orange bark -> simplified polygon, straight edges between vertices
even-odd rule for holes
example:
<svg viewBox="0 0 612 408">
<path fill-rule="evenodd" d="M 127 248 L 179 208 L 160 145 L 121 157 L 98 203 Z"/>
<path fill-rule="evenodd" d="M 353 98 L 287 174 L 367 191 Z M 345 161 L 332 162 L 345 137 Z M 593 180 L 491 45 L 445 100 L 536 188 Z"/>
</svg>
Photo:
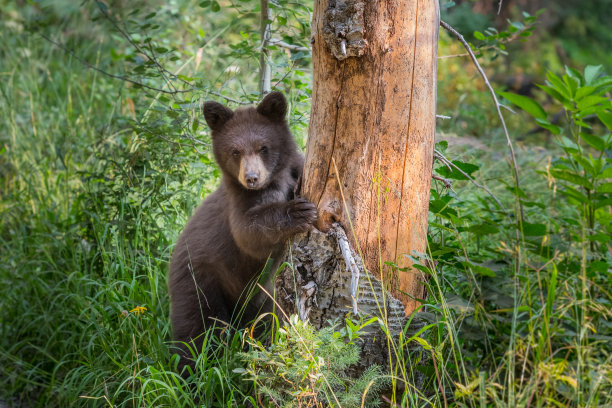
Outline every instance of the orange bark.
<svg viewBox="0 0 612 408">
<path fill-rule="evenodd" d="M 311 116 L 302 193 L 319 207 L 320 215 L 319 228 L 324 229 L 336 219 L 344 226 L 353 244 L 360 247 L 367 269 L 383 279 L 393 294 L 406 305 L 406 315 L 410 313 L 419 305 L 406 294 L 422 299 L 423 290 L 419 275 L 413 270 L 399 271 L 384 264 L 387 260 L 403 268 L 412 265 L 407 256 L 414 251 L 425 253 L 428 210 L 435 128 L 435 106 L 439 12 L 437 0 L 402 1 L 398 0 L 365 1 L 337 0 L 315 0 L 313 23 L 313 51 L 314 81 Z M 349 33 L 329 17 L 347 5 L 362 10 L 362 19 Z M 350 56 L 343 59 L 344 50 Z M 333 45 L 334 35 L 338 37 Z"/>
</svg>

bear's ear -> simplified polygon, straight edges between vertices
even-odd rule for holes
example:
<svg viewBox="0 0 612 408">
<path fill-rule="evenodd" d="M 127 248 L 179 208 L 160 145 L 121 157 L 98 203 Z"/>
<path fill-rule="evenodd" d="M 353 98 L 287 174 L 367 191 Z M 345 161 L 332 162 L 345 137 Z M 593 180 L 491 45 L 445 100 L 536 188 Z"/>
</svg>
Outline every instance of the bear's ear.
<svg viewBox="0 0 612 408">
<path fill-rule="evenodd" d="M 233 111 L 217 102 L 209 101 L 204 104 L 203 111 L 205 119 L 209 127 L 213 130 L 217 130 L 221 128 L 233 115 Z"/>
<path fill-rule="evenodd" d="M 268 94 L 259 104 L 256 109 L 258 113 L 264 116 L 273 121 L 279 122 L 284 120 L 287 112 L 287 102 L 283 94 L 280 92 L 275 91 Z"/>
</svg>

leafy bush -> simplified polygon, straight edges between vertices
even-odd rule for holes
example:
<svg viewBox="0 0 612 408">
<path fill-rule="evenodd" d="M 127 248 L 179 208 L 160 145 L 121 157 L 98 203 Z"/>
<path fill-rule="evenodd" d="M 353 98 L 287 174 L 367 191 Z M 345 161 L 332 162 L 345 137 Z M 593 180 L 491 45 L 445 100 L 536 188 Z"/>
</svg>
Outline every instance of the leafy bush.
<svg viewBox="0 0 612 408">
<path fill-rule="evenodd" d="M 586 67 L 583 74 L 568 68 L 562 78 L 549 72 L 547 84 L 540 87 L 565 109 L 565 122 L 563 128 L 551 123 L 545 110 L 533 99 L 505 92 L 500 94 L 535 117 L 537 123 L 557 136 L 558 156 L 545 161 L 545 168 L 523 169 L 522 178 L 530 180 L 523 191 L 509 185 L 500 201 L 505 203 L 514 200 L 516 212 L 510 213 L 490 196 L 465 198 L 441 189 L 432 190 L 429 256 L 438 262 L 435 268 L 419 267 L 430 275 L 428 309 L 424 316 L 438 325 L 427 338 L 440 354 L 435 354 L 442 373 L 431 377 L 432 387 L 450 381 L 455 384 L 454 398 L 458 404 L 476 405 L 485 403 L 527 405 L 536 400 L 563 406 L 595 406 L 612 400 L 612 365 L 609 359 L 612 344 L 610 287 L 612 266 L 608 243 L 612 234 L 610 182 L 612 163 L 609 154 L 612 144 L 611 104 L 608 92 L 612 87 L 612 77 L 602 76 L 600 67 Z M 447 179 L 464 180 L 478 176 L 478 166 L 460 161 L 442 163 L 435 171 Z M 438 144 L 439 153 L 444 153 L 446 142 Z M 523 157 L 523 165 L 536 157 Z"/>
<path fill-rule="evenodd" d="M 260 406 L 290 407 L 370 407 L 379 406 L 380 402 L 378 395 L 383 387 L 389 384 L 388 377 L 384 376 L 381 367 L 374 365 L 368 368 L 357 378 L 352 377 L 348 369 L 359 361 L 360 349 L 356 343 L 359 339 L 359 331 L 377 319 L 372 319 L 366 322 L 361 321 L 355 324 L 347 319 L 345 327 L 338 331 L 338 323 L 330 322 L 329 326 L 317 331 L 311 325 L 300 320 L 297 315 L 292 315 L 289 321 L 276 331 L 270 347 L 246 337 L 252 348 L 251 352 L 239 354 L 247 364 L 246 369 L 236 369 L 255 383 L 255 389 Z"/>
</svg>

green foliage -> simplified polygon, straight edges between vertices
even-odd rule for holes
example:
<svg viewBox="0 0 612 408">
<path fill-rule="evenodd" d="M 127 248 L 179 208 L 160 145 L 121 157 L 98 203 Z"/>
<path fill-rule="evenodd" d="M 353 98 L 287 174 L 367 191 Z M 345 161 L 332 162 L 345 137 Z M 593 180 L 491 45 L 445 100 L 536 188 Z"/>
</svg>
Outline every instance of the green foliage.
<svg viewBox="0 0 612 408">
<path fill-rule="evenodd" d="M 518 210 L 511 215 L 492 198 L 457 194 L 436 188 L 432 189 L 429 256 L 437 262 L 436 268 L 418 267 L 432 278 L 429 282 L 428 312 L 422 314 L 436 327 L 428 332 L 428 341 L 441 354 L 435 354 L 441 373 L 437 378 L 432 367 L 429 371 L 432 384 L 455 383 L 454 397 L 458 406 L 495 405 L 522 406 L 534 401 L 561 406 L 602 406 L 612 402 L 612 365 L 609 358 L 612 344 L 610 283 L 612 279 L 612 263 L 608 244 L 612 231 L 610 208 L 610 129 L 606 123 L 610 110 L 611 77 L 602 75 L 601 67 L 587 66 L 583 73 L 567 68 L 564 75 L 547 74 L 547 84 L 540 87 L 566 109 L 563 127 L 548 122 L 550 115 L 535 99 L 500 91 L 504 98 L 532 115 L 537 124 L 555 133 L 558 147 L 554 156 L 539 166 L 528 165 L 536 157 L 522 157 L 521 163 L 524 191 L 511 187 L 497 192 L 502 202 L 523 203 L 525 219 Z M 470 170 L 470 177 L 478 179 L 480 168 L 455 160 L 437 167 L 436 172 L 445 178 L 462 180 L 455 168 Z M 440 142 L 436 149 L 444 155 L 448 143 Z M 503 180 L 502 174 L 487 178 Z"/>
<path fill-rule="evenodd" d="M 612 218 L 608 210 L 612 202 L 612 160 L 609 156 L 609 152 L 612 147 L 612 103 L 608 93 L 612 88 L 612 76 L 602 76 L 602 66 L 586 66 L 583 74 L 571 68 L 566 68 L 566 74 L 560 77 L 550 71 L 547 75 L 547 83 L 539 87 L 564 108 L 566 125 L 562 128 L 548 121 L 544 109 L 533 99 L 506 93 L 500 94 L 535 117 L 538 125 L 550 131 L 556 136 L 558 145 L 564 154 L 552 161 L 546 172 L 549 182 L 559 186 L 558 192 L 566 197 L 568 202 L 580 216 L 577 228 L 572 221 L 563 227 L 572 232 L 571 239 L 580 243 L 586 238 L 590 241 L 589 245 L 594 257 L 590 262 L 598 262 L 606 257 L 608 251 L 606 245 L 612 232 Z"/>
<path fill-rule="evenodd" d="M 338 323 L 330 322 L 329 326 L 317 331 L 309 324 L 301 321 L 297 315 L 292 315 L 289 321 L 275 331 L 271 347 L 266 347 L 262 343 L 249 338 L 247 340 L 253 348 L 250 352 L 239 354 L 248 367 L 235 370 L 255 383 L 255 389 L 260 404 L 277 407 L 362 407 L 379 406 L 380 402 L 378 395 L 383 387 L 389 384 L 388 378 L 383 375 L 381 367 L 374 365 L 369 367 L 357 378 L 351 376 L 348 369 L 359 362 L 360 352 L 358 345 L 360 331 L 376 319 L 354 323 L 347 319 L 345 327 L 338 331 Z"/>
<path fill-rule="evenodd" d="M 199 201 L 218 184 L 219 172 L 211 155 L 209 133 L 201 123 L 200 104 L 212 98 L 235 107 L 258 100 L 257 76 L 261 43 L 258 0 L 137 2 L 55 0 L 30 2 L 2 2 L 0 9 L 0 340 L 0 402 L 46 406 L 257 406 L 262 398 L 271 405 L 308 400 L 345 407 L 379 403 L 380 387 L 392 387 L 390 398 L 400 406 L 609 406 L 612 402 L 612 365 L 610 224 L 611 79 L 596 66 L 549 75 L 538 96 L 499 94 L 534 118 L 534 124 L 552 132 L 557 144 L 544 150 L 533 135 L 518 153 L 523 191 L 512 187 L 501 146 L 477 153 L 442 141 L 436 149 L 451 160 L 436 165 L 436 174 L 453 182 L 453 191 L 433 185 L 428 257 L 435 261 L 419 267 L 429 278 L 422 334 L 401 342 L 419 342 L 432 360 L 426 361 L 395 348 L 395 366 L 371 368 L 356 380 L 346 373 L 358 357 L 356 345 L 364 322 L 347 322 L 319 332 L 297 321 L 276 331 L 273 343 L 265 346 L 239 332 L 208 333 L 190 380 L 178 376 L 170 336 L 166 284 L 167 262 L 178 233 Z M 309 115 L 311 91 L 309 41 L 311 3 L 271 2 L 273 38 L 296 47 L 269 46 L 272 85 L 290 96 L 290 127 L 304 145 Z M 533 15 L 517 15 L 493 31 L 490 17 L 473 15 L 467 2 L 460 4 L 456 27 L 465 33 L 480 31 L 471 38 L 488 70 L 503 71 L 502 64 L 528 59 L 526 73 L 545 68 L 552 43 L 541 43 Z M 495 113 L 473 70 L 452 59 L 440 59 L 439 112 L 453 116 L 439 125 L 444 131 L 496 140 Z M 591 58 L 590 49 L 605 63 L 608 36 L 602 0 L 563 10 L 561 40 L 573 55 Z M 401 385 L 410 382 L 415 359 L 428 382 L 419 391 Z M 526 51 L 505 59 L 510 40 L 523 39 L 532 32 Z M 441 54 L 460 54 L 465 51 L 442 35 Z M 523 133 L 530 122 L 514 123 L 513 135 Z M 492 195 L 472 185 L 471 179 L 489 187 Z M 525 214 L 512 210 L 520 201 Z M 562 123 L 554 119 L 561 108 Z"/>
<path fill-rule="evenodd" d="M 488 27 L 484 30 L 484 34 L 479 31 L 474 31 L 473 36 L 477 43 L 475 50 L 478 54 L 485 50 L 493 50 L 492 59 L 496 59 L 500 55 L 508 55 L 507 48 L 507 44 L 519 39 L 525 41 L 531 36 L 534 30 L 538 15 L 542 14 L 544 10 L 540 10 L 533 16 L 523 10 L 522 15 L 522 19 L 513 21 L 509 19 L 507 20 L 508 28 L 500 30 L 494 27 Z"/>
</svg>

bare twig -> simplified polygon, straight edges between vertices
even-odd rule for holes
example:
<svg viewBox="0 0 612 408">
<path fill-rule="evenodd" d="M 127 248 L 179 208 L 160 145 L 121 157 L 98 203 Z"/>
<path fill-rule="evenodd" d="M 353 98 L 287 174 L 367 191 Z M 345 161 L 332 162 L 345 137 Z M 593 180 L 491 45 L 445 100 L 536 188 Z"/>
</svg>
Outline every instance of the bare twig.
<svg viewBox="0 0 612 408">
<path fill-rule="evenodd" d="M 270 22 L 272 18 L 271 11 L 268 5 L 268 0 L 260 0 L 261 8 L 260 24 L 261 36 L 261 47 L 259 65 L 260 65 L 259 80 L 259 85 L 260 95 L 263 96 L 271 92 L 271 68 L 268 62 L 269 54 L 268 46 L 270 42 L 271 34 L 271 24 Z"/>
<path fill-rule="evenodd" d="M 459 57 L 465 57 L 470 55 L 467 53 L 462 53 L 460 54 L 454 54 L 438 56 L 437 58 L 440 59 L 452 58 Z"/>
<path fill-rule="evenodd" d="M 103 15 L 113 26 L 137 51 L 145 56 L 155 64 L 159 73 L 162 77 L 169 87 L 173 89 L 172 91 L 163 90 L 149 87 L 147 88 L 168 94 L 173 94 L 193 91 L 194 88 L 192 83 L 178 76 L 163 66 L 158 60 L 154 54 L 151 43 L 148 43 L 149 53 L 136 42 L 127 31 L 122 28 L 118 24 L 100 4 L 98 4 L 98 8 Z M 243 102 L 233 98 L 224 95 L 216 91 L 202 90 L 206 93 L 217 96 L 226 100 L 227 101 L 242 105 L 249 104 L 251 102 Z M 172 79 L 180 82 L 192 88 L 185 90 L 177 90 L 171 80 Z M 105 72 L 98 70 L 104 74 L 108 74 Z"/>
<path fill-rule="evenodd" d="M 152 86 L 132 79 L 126 76 L 114 74 L 106 71 L 92 64 L 78 56 L 73 50 L 43 34 L 38 31 L 39 36 L 58 48 L 70 55 L 79 62 L 86 67 L 102 74 L 107 77 L 127 82 L 146 89 L 170 95 L 192 92 L 194 92 L 195 88 L 180 90 L 175 89 L 171 90 L 168 90 Z M 217 91 L 213 91 L 205 89 L 200 89 L 197 91 L 202 91 L 208 94 L 222 98 L 226 101 L 241 105 L 246 105 L 251 103 L 235 99 L 222 94 Z"/>
<path fill-rule="evenodd" d="M 70 55 L 82 64 L 88 68 L 96 71 L 108 77 L 121 80 L 147 89 L 167 94 L 175 94 L 189 92 L 193 91 L 193 89 L 183 90 L 166 90 L 148 85 L 138 81 L 133 80 L 125 76 L 113 74 L 106 71 L 98 67 L 93 65 L 81 58 L 72 50 L 60 43 L 55 41 L 40 32 L 37 34 L 50 43 L 59 48 Z"/>
<path fill-rule="evenodd" d="M 311 52 L 310 48 L 302 46 L 287 43 L 279 39 L 273 38 L 268 41 L 269 45 L 279 46 L 280 47 L 291 50 L 292 51 L 298 51 Z"/>
<path fill-rule="evenodd" d="M 295 59 L 292 63 L 292 64 L 288 71 L 284 74 L 282 78 L 281 78 L 275 83 L 274 87 L 278 87 L 279 84 L 284 81 L 284 80 L 293 70 L 296 62 Z"/>
<path fill-rule="evenodd" d="M 448 168 L 449 166 L 455 169 L 474 184 L 478 188 L 482 189 L 488 193 L 496 202 L 503 211 L 506 212 L 505 208 L 499 199 L 493 194 L 489 188 L 484 185 L 480 184 L 473 178 L 468 174 L 460 168 L 445 157 L 442 153 L 435 149 L 434 150 L 434 159 L 441 161 Z"/>
<path fill-rule="evenodd" d="M 178 77 L 160 64 L 153 52 L 150 41 L 148 44 L 151 55 L 136 42 L 127 31 L 120 27 L 116 20 L 111 17 L 107 10 L 101 2 L 96 2 L 99 10 L 102 14 L 125 39 L 141 54 L 145 56 L 155 64 L 160 75 L 171 89 L 175 90 L 174 84 L 170 80 L 167 75 L 184 83 L 191 86 L 190 82 Z"/>
<path fill-rule="evenodd" d="M 249 101 L 245 101 L 237 100 L 237 99 L 226 96 L 216 91 L 204 90 L 207 94 L 214 95 L 223 99 L 224 99 L 229 102 L 232 102 L 239 105 L 248 105 L 252 103 Z"/>
<path fill-rule="evenodd" d="M 436 114 L 436 118 L 439 119 L 452 119 L 452 117 L 450 116 Z"/>
<path fill-rule="evenodd" d="M 519 180 L 518 167 L 514 150 L 504 118 L 501 112 L 501 105 L 498 100 L 494 90 L 490 83 L 486 74 L 480 65 L 470 46 L 462 35 L 445 22 L 441 20 L 439 24 L 461 42 L 464 46 L 469 54 L 471 59 L 484 81 L 493 99 L 497 113 L 500 119 L 510 152 L 511 160 L 511 166 L 513 170 L 515 184 L 517 191 L 519 188 Z M 522 202 L 518 201 L 521 220 L 524 219 Z"/>
<path fill-rule="evenodd" d="M 436 175 L 437 174 L 432 174 L 432 178 L 435 180 L 441 181 L 444 184 L 445 188 L 450 190 L 456 193 L 453 189 L 452 186 L 452 182 L 449 180 L 440 176 Z"/>
</svg>

